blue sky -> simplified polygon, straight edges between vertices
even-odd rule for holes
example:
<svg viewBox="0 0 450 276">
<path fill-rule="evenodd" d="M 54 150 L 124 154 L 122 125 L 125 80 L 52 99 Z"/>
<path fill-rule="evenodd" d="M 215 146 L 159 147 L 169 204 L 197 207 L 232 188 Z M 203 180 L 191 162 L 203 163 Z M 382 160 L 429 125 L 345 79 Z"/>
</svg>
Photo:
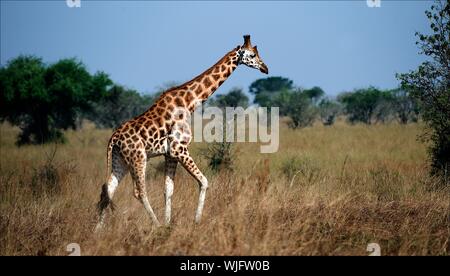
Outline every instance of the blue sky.
<svg viewBox="0 0 450 276">
<path fill-rule="evenodd" d="M 20 54 L 32 54 L 42 57 L 45 62 L 54 62 L 61 58 L 77 57 L 83 61 L 91 72 L 99 70 L 106 71 L 115 82 L 145 93 L 152 93 L 158 86 L 171 81 L 184 82 L 205 70 L 235 46 L 243 42 L 242 35 L 251 34 L 253 44 L 257 45 L 261 56 L 269 68 L 270 76 L 283 76 L 292 79 L 296 85 L 304 87 L 321 86 L 329 95 L 371 85 L 381 88 L 392 88 L 399 85 L 394 73 L 412 70 L 425 59 L 417 53 L 414 31 L 428 32 L 428 24 L 423 12 L 431 5 L 431 1 L 393 1 L 381 0 L 381 8 L 369 8 L 364 1 L 293 1 L 285 2 L 265 1 L 261 2 L 181 1 L 168 2 L 150 1 L 91 1 L 81 0 L 81 8 L 69 8 L 64 0 L 42 1 L 5 1 L 1 0 L 1 65 Z M 220 94 L 235 86 L 247 89 L 253 80 L 266 76 L 253 69 L 241 67 L 218 89 Z"/>
</svg>

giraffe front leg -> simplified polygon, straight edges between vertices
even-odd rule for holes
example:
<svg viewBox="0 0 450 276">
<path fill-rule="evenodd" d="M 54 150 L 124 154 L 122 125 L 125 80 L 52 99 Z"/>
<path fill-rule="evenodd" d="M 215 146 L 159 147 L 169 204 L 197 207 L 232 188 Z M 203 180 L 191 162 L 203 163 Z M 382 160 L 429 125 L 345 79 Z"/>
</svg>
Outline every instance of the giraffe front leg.
<svg viewBox="0 0 450 276">
<path fill-rule="evenodd" d="M 203 174 L 198 168 L 193 159 L 190 155 L 188 151 L 187 146 L 181 144 L 175 143 L 177 144 L 172 144 L 171 151 L 171 156 L 177 159 L 190 174 L 198 181 L 199 187 L 199 196 L 198 205 L 195 216 L 195 222 L 199 223 L 201 219 L 206 195 L 206 191 L 208 187 L 208 182 L 206 178 Z"/>
<path fill-rule="evenodd" d="M 203 176 L 202 181 L 200 181 L 200 186 L 199 201 L 196 213 L 195 220 L 196 223 L 199 223 L 201 219 L 206 195 L 206 191 L 208 187 L 208 182 L 206 178 L 206 177 Z"/>
<path fill-rule="evenodd" d="M 173 194 L 174 186 L 174 178 L 176 170 L 178 160 L 173 158 L 166 156 L 165 167 L 165 202 L 166 206 L 165 213 L 165 221 L 166 225 L 170 225 L 171 215 L 171 198 Z"/>
</svg>

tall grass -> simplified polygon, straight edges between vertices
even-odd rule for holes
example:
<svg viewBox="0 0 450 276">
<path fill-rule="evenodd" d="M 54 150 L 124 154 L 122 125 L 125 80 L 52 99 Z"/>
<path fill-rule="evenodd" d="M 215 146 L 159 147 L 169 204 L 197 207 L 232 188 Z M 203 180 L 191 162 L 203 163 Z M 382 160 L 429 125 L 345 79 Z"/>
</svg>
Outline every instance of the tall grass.
<svg viewBox="0 0 450 276">
<path fill-rule="evenodd" d="M 328 127 L 316 126 L 299 130 L 290 130 L 282 123 L 280 137 L 280 150 L 273 154 L 260 154 L 258 143 L 236 143 L 239 157 L 234 164 L 234 170 L 215 173 L 207 169 L 208 161 L 200 155 L 207 145 L 199 143 L 191 144 L 191 154 L 210 180 L 202 223 L 195 225 L 193 221 L 198 195 L 198 187 L 194 180 L 179 166 L 175 180 L 175 189 L 173 199 L 173 221 L 170 227 L 153 227 L 142 206 L 133 198 L 131 178 L 127 175 L 115 194 L 116 211 L 108 216 L 106 228 L 99 233 L 92 232 L 96 222 L 95 207 L 106 172 L 105 149 L 111 130 L 98 130 L 89 125 L 78 131 L 67 131 L 68 144 L 55 145 L 14 147 L 14 140 L 19 130 L 6 124 L 0 125 L 0 255 L 67 255 L 66 246 L 70 243 L 80 243 L 82 255 L 229 255 L 368 255 L 367 244 L 373 242 L 380 243 L 382 255 L 448 255 L 450 231 L 449 214 L 450 195 L 448 188 L 433 186 L 434 180 L 428 177 L 425 146 L 416 140 L 421 126 L 417 124 L 405 125 L 349 125 L 340 122 Z M 147 188 L 158 217 L 162 220 L 164 212 L 164 174 L 160 173 L 162 157 L 150 160 L 147 172 Z"/>
</svg>

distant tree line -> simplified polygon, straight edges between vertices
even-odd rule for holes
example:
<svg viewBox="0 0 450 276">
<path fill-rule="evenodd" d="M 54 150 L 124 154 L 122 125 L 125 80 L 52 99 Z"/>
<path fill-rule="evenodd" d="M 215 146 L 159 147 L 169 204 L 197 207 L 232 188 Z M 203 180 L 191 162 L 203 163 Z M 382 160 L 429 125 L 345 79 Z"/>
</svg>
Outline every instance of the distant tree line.
<svg viewBox="0 0 450 276">
<path fill-rule="evenodd" d="M 176 84 L 170 83 L 160 86 L 153 95 L 144 95 L 135 90 L 116 84 L 103 72 L 89 73 L 83 63 L 76 59 L 63 59 L 53 64 L 46 65 L 40 58 L 32 56 L 19 56 L 0 68 L 0 86 L 2 90 L 0 101 L 0 120 L 7 120 L 22 129 L 17 141 L 18 145 L 33 143 L 38 144 L 54 141 L 64 141 L 63 130 L 70 128 L 76 129 L 84 118 L 95 123 L 98 128 L 115 128 L 125 121 L 144 112 L 163 91 Z M 345 115 L 350 123 L 360 122 L 368 124 L 385 122 L 396 120 L 404 124 L 418 121 L 419 107 L 417 100 L 411 97 L 407 89 L 380 90 L 373 87 L 365 88 L 339 94 L 335 99 L 329 98 L 319 86 L 305 89 L 294 86 L 293 80 L 282 77 L 269 77 L 256 80 L 249 86 L 249 92 L 254 95 L 253 104 L 266 107 L 275 106 L 280 107 L 280 115 L 290 117 L 289 127 L 300 128 L 310 126 L 318 119 L 325 125 L 332 125 L 338 116 Z M 226 94 L 218 94 L 208 101 L 208 105 L 222 107 L 248 107 L 251 101 L 242 88 L 233 88 Z"/>
<path fill-rule="evenodd" d="M 383 123 L 395 120 L 403 124 L 411 122 L 417 122 L 419 114 L 419 106 L 417 101 L 405 90 L 399 88 L 391 90 L 380 90 L 373 87 L 369 87 L 364 89 L 358 89 L 352 92 L 343 93 L 337 96 L 337 100 L 344 106 L 344 112 L 347 116 L 348 121 L 353 122 L 360 122 L 368 124 L 377 123 Z"/>
<path fill-rule="evenodd" d="M 280 115 L 290 117 L 290 121 L 289 126 L 293 128 L 300 128 L 310 126 L 318 119 L 325 125 L 329 126 L 333 124 L 339 115 L 344 115 L 350 123 L 355 123 L 359 122 L 367 124 L 379 123 L 383 123 L 396 120 L 403 124 L 413 122 L 417 122 L 419 114 L 419 106 L 418 101 L 411 96 L 408 90 L 401 88 L 386 90 L 381 90 L 374 87 L 361 88 L 350 92 L 343 92 L 333 99 L 326 95 L 322 88 L 316 86 L 309 89 L 295 87 L 293 81 L 287 78 L 281 77 L 267 77 L 269 78 L 259 79 L 252 83 L 249 88 L 249 92 L 254 95 L 254 103 L 261 106 L 278 106 L 280 109 Z"/>
</svg>

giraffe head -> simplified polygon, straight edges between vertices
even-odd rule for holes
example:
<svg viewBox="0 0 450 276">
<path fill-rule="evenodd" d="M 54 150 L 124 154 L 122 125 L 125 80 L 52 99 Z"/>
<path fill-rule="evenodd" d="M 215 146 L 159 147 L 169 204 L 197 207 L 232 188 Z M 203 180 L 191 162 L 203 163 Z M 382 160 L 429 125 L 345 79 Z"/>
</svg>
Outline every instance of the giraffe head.
<svg viewBox="0 0 450 276">
<path fill-rule="evenodd" d="M 240 46 L 238 51 L 239 55 L 239 64 L 243 64 L 249 67 L 254 68 L 259 70 L 263 73 L 268 74 L 268 68 L 265 64 L 260 57 L 258 53 L 257 46 L 252 46 L 250 40 L 250 35 L 244 35 L 244 45 Z"/>
</svg>

